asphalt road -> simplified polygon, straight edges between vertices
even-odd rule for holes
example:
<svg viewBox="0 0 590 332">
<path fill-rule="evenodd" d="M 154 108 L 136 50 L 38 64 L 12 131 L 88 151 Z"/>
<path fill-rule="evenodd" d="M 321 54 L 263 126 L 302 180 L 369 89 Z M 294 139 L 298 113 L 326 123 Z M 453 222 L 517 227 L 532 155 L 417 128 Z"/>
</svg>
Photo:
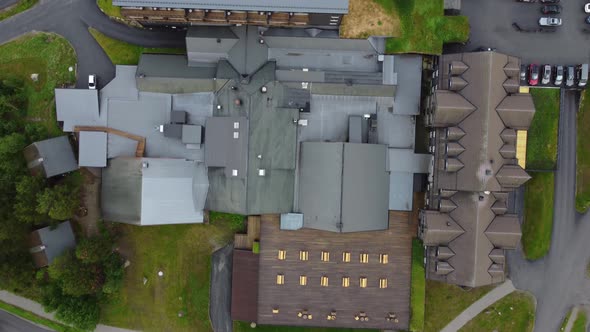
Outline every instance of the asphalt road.
<svg viewBox="0 0 590 332">
<path fill-rule="evenodd" d="M 210 319 L 214 331 L 219 332 L 232 332 L 231 305 L 231 299 L 233 252 L 233 245 L 230 244 L 212 254 L 212 263 L 210 291 Z"/>
<path fill-rule="evenodd" d="M 134 44 L 147 47 L 185 47 L 185 32 L 163 31 L 153 31 L 130 27 L 110 19 L 100 11 L 94 0 L 41 0 L 36 6 L 25 12 L 0 22 L 0 45 L 31 31 L 39 31 L 54 32 L 63 36 L 71 43 L 77 53 L 78 61 L 78 88 L 87 88 L 87 78 L 89 74 L 97 74 L 100 89 L 115 76 L 114 66 L 101 48 L 88 31 L 88 27 L 93 27 L 107 36 Z"/>
<path fill-rule="evenodd" d="M 20 318 L 2 310 L 0 310 L 0 332 L 43 332 L 54 331 L 52 330 L 44 329 L 26 320 Z"/>
<path fill-rule="evenodd" d="M 470 51 L 481 46 L 497 48 L 499 52 L 521 57 L 524 63 L 555 64 L 577 64 L 590 62 L 590 33 L 582 30 L 590 29 L 590 25 L 583 23 L 586 15 L 583 11 L 583 6 L 586 0 L 564 0 L 559 4 L 564 8 L 560 16 L 564 24 L 553 33 L 530 33 L 518 32 L 512 27 L 512 23 L 516 22 L 523 28 L 538 28 L 538 19 L 543 15 L 540 11 L 541 5 L 537 3 L 520 3 L 513 0 L 470 0 L 462 2 L 462 8 L 461 13 L 469 17 L 471 27 L 470 42 L 463 47 L 457 46 L 446 47 L 451 51 L 465 50 Z"/>
<path fill-rule="evenodd" d="M 575 209 L 576 149 L 576 117 L 578 96 L 575 91 L 562 91 L 562 101 L 559 124 L 559 135 L 558 164 L 555 176 L 555 194 L 554 217 L 552 240 L 550 250 L 546 257 L 540 260 L 532 262 L 525 260 L 520 249 L 508 252 L 509 276 L 517 288 L 529 291 L 535 295 L 537 302 L 535 332 L 557 332 L 566 313 L 576 304 L 590 304 L 590 282 L 586 277 L 586 266 L 590 257 L 590 248 L 588 244 L 590 233 L 590 215 L 582 216 L 576 214 Z"/>
<path fill-rule="evenodd" d="M 18 0 L 0 0 L 0 9 L 2 9 L 12 5 L 18 2 Z"/>
</svg>

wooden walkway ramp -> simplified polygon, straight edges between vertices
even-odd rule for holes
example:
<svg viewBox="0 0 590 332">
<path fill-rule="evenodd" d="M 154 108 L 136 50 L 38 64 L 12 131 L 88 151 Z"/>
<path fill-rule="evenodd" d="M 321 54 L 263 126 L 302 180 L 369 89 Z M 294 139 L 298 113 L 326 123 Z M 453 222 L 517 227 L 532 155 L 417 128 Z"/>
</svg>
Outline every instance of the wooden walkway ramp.
<svg viewBox="0 0 590 332">
<path fill-rule="evenodd" d="M 74 131 L 78 133 L 82 131 L 95 132 L 104 132 L 108 134 L 112 134 L 133 140 L 137 141 L 136 153 L 135 155 L 140 158 L 144 156 L 146 140 L 145 137 L 140 136 L 132 134 L 116 129 L 107 127 L 97 126 L 75 126 Z"/>
</svg>

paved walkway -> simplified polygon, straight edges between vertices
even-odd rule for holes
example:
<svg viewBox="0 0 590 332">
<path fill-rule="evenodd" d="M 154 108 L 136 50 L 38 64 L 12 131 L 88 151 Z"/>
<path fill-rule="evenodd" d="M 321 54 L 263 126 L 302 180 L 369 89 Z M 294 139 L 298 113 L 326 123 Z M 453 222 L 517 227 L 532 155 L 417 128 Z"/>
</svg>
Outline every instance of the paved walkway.
<svg viewBox="0 0 590 332">
<path fill-rule="evenodd" d="M 6 291 L 0 291 L 0 300 L 7 303 L 24 309 L 44 318 L 55 321 L 58 321 L 53 313 L 49 313 L 45 312 L 45 311 L 40 303 L 31 300 Z M 136 331 L 125 329 L 99 324 L 95 330 L 95 332 L 134 332 Z"/>
<path fill-rule="evenodd" d="M 210 293 L 210 319 L 214 332 L 231 332 L 233 323 L 231 317 L 231 297 L 233 253 L 233 245 L 231 244 L 213 253 L 212 258 Z"/>
<path fill-rule="evenodd" d="M 511 280 L 507 280 L 507 281 L 495 288 L 480 299 L 467 308 L 445 327 L 440 332 L 453 332 L 457 331 L 480 313 L 493 304 L 515 290 Z"/>
</svg>

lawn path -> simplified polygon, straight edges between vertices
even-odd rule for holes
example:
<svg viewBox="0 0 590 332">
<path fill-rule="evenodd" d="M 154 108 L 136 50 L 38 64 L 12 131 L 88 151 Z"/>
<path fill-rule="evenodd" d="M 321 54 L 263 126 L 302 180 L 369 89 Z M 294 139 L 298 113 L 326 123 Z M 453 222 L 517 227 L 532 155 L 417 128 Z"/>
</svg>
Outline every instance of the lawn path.
<svg viewBox="0 0 590 332">
<path fill-rule="evenodd" d="M 488 307 L 512 292 L 515 290 L 511 280 L 506 280 L 505 282 L 492 290 L 487 294 L 466 309 L 441 330 L 441 332 L 453 332 L 457 331 L 484 310 Z"/>
</svg>

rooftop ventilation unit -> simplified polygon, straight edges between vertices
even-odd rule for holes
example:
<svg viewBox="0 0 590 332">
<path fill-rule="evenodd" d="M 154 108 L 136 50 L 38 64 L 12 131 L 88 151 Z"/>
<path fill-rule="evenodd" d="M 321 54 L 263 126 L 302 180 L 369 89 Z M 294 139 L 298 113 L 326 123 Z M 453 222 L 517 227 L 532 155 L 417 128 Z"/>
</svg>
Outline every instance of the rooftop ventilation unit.
<svg viewBox="0 0 590 332">
<path fill-rule="evenodd" d="M 142 168 L 149 168 L 149 163 L 145 161 L 143 162 L 142 163 Z"/>
<path fill-rule="evenodd" d="M 258 171 L 258 175 L 262 177 L 264 177 L 266 174 L 266 170 L 264 169 L 259 169 Z"/>
</svg>

